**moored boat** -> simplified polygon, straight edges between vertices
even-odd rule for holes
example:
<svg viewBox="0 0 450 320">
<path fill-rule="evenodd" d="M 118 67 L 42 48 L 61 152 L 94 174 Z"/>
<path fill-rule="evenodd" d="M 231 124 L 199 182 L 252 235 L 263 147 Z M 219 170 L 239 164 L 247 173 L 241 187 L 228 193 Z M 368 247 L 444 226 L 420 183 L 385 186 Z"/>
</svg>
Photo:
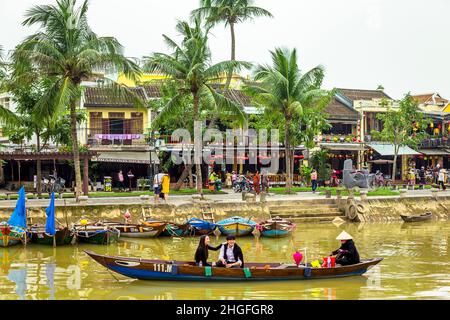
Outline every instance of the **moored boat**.
<svg viewBox="0 0 450 320">
<path fill-rule="evenodd" d="M 248 219 L 236 216 L 217 222 L 217 225 L 222 234 L 226 235 L 243 236 L 247 236 L 251 234 L 256 227 L 257 223 L 251 220 L 251 218 Z"/>
<path fill-rule="evenodd" d="M 165 228 L 165 224 L 156 224 L 152 226 L 149 226 L 137 224 L 130 224 L 118 222 L 110 221 L 100 221 L 93 224 L 99 226 L 106 226 L 113 227 L 120 231 L 120 237 L 127 238 L 151 238 L 159 236 Z"/>
<path fill-rule="evenodd" d="M 24 243 L 25 239 L 25 234 L 26 232 L 24 228 L 9 225 L 7 222 L 1 222 L 0 225 L 0 247 L 7 247 Z"/>
<path fill-rule="evenodd" d="M 259 223 L 257 227 L 260 231 L 262 236 L 267 237 L 276 238 L 285 237 L 291 234 L 294 229 L 295 229 L 296 225 L 288 220 L 283 219 L 279 217 L 275 217 L 263 222 Z"/>
<path fill-rule="evenodd" d="M 191 225 L 187 223 L 183 224 L 179 224 L 170 222 L 168 222 L 165 227 L 164 231 L 161 233 L 161 237 L 162 236 L 185 237 L 186 236 L 194 235 L 194 230 L 191 226 Z"/>
<path fill-rule="evenodd" d="M 376 259 L 362 260 L 359 264 L 344 266 L 338 266 L 330 268 L 313 268 L 309 265 L 304 265 L 273 263 L 246 263 L 244 268 L 228 268 L 200 267 L 196 266 L 195 262 L 173 261 L 157 260 L 147 260 L 139 258 L 132 258 L 101 255 L 95 253 L 91 251 L 84 252 L 100 264 L 108 269 L 127 277 L 143 280 L 197 281 L 258 281 L 301 280 L 335 278 L 362 275 L 371 267 L 379 263 L 383 259 Z"/>
<path fill-rule="evenodd" d="M 198 218 L 192 218 L 187 221 L 187 223 L 193 228 L 195 235 L 208 235 L 213 233 L 217 227 L 218 226 L 214 223 L 209 222 Z"/>
<path fill-rule="evenodd" d="M 429 220 L 432 218 L 432 213 L 430 212 L 428 212 L 423 214 L 417 215 L 400 215 L 402 219 L 406 222 L 417 222 Z"/>
<path fill-rule="evenodd" d="M 45 226 L 35 225 L 30 228 L 31 242 L 42 245 L 53 245 L 54 241 L 53 240 L 53 236 L 46 233 Z M 58 246 L 71 244 L 73 239 L 75 235 L 73 231 L 66 227 L 61 227 L 56 229 L 55 238 L 55 244 Z"/>
<path fill-rule="evenodd" d="M 76 236 L 78 242 L 83 243 L 97 244 L 101 244 L 101 245 L 114 243 L 118 241 L 121 232 L 112 226 L 77 225 L 74 225 L 74 232 Z"/>
</svg>

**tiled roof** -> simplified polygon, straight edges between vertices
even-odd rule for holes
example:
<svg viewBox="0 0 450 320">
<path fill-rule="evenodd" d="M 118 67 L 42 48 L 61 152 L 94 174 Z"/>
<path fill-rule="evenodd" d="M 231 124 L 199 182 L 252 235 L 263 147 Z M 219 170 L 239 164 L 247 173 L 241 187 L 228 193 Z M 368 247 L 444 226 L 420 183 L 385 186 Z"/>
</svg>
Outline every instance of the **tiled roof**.
<svg viewBox="0 0 450 320">
<path fill-rule="evenodd" d="M 387 95 L 387 94 L 380 90 L 368 90 L 352 89 L 348 89 L 338 88 L 337 90 L 342 94 L 352 101 L 352 102 L 358 100 L 365 100 L 382 99 L 382 98 L 391 100 L 392 98 Z"/>
<path fill-rule="evenodd" d="M 231 89 L 224 93 L 225 97 L 239 105 L 244 107 L 245 106 L 251 106 L 251 98 L 245 94 L 241 91 L 239 90 Z"/>
<path fill-rule="evenodd" d="M 87 87 L 85 90 L 85 107 L 96 107 L 100 106 L 109 107 L 130 107 L 134 106 L 133 98 L 130 94 L 126 94 L 116 95 L 113 90 L 108 88 L 92 87 Z M 145 96 L 142 88 L 130 88 L 129 90 L 133 92 L 136 96 L 144 100 L 145 100 Z"/>
<path fill-rule="evenodd" d="M 329 115 L 326 117 L 330 120 L 337 119 L 352 119 L 356 120 L 359 118 L 359 114 L 357 111 L 352 108 L 348 107 L 342 103 L 338 101 L 335 97 L 333 97 L 330 103 L 325 109 L 325 113 Z"/>
<path fill-rule="evenodd" d="M 427 104 L 427 103 L 431 104 L 435 103 L 433 101 L 433 96 L 435 95 L 435 102 L 438 104 L 447 104 L 449 101 L 446 99 L 442 98 L 439 94 L 431 93 L 429 94 L 415 95 L 411 96 L 420 104 Z"/>
<path fill-rule="evenodd" d="M 133 107 L 133 100 L 131 96 L 125 96 L 115 97 L 112 89 L 89 87 L 85 89 L 85 107 L 97 107 L 101 106 L 106 107 Z M 157 99 L 163 97 L 159 85 L 144 85 L 140 87 L 129 89 L 135 92 L 142 100 L 152 99 Z M 246 95 L 240 90 L 231 89 L 224 94 L 226 97 L 242 107 L 247 106 L 251 106 L 251 98 Z"/>
<path fill-rule="evenodd" d="M 160 86 L 156 85 L 144 85 L 143 88 L 144 89 L 147 96 L 147 98 L 151 99 L 160 98 L 162 97 Z"/>
</svg>

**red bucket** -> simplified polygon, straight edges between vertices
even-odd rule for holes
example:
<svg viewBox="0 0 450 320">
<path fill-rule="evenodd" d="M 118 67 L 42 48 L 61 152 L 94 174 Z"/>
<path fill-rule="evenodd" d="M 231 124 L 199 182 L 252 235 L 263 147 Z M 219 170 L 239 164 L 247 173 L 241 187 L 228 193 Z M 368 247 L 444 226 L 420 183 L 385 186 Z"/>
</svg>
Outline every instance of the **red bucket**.
<svg viewBox="0 0 450 320">
<path fill-rule="evenodd" d="M 336 258 L 332 256 L 327 256 L 329 257 L 324 257 L 322 267 L 326 268 L 335 267 L 336 263 Z"/>
</svg>

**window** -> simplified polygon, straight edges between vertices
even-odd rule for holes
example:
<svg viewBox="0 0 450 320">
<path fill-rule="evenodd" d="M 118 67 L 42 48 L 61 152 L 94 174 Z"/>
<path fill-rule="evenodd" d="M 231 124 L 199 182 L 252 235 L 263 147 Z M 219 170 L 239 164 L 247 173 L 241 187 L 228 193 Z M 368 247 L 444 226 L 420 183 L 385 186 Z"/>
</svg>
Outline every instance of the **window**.
<svg viewBox="0 0 450 320">
<path fill-rule="evenodd" d="M 91 135 L 97 134 L 101 134 L 102 132 L 102 113 L 100 112 L 90 112 L 90 129 Z"/>
<path fill-rule="evenodd" d="M 136 134 L 142 134 L 144 130 L 143 129 L 143 113 L 133 113 L 135 112 L 131 113 L 131 133 Z"/>
</svg>

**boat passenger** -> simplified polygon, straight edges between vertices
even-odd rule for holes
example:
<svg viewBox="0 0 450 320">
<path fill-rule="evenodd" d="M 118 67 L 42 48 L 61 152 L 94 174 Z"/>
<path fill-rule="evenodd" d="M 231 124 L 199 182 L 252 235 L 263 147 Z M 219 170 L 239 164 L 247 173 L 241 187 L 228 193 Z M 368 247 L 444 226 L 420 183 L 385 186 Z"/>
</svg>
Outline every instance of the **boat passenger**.
<svg viewBox="0 0 450 320">
<path fill-rule="evenodd" d="M 353 241 L 353 237 L 344 231 L 335 239 L 341 241 L 341 247 L 333 252 L 332 255 L 336 256 L 336 264 L 345 265 L 350 265 L 360 263 L 360 259 L 359 254 Z"/>
<path fill-rule="evenodd" d="M 213 266 L 207 262 L 209 254 L 209 250 L 217 251 L 221 248 L 222 244 L 216 247 L 211 247 L 209 244 L 210 240 L 209 236 L 203 234 L 200 238 L 199 244 L 195 254 L 195 261 L 197 266 L 203 267 L 208 266 Z"/>
<path fill-rule="evenodd" d="M 244 268 L 244 261 L 243 254 L 241 249 L 235 242 L 235 236 L 229 235 L 227 238 L 227 243 L 221 245 L 220 253 L 219 256 L 219 260 L 216 264 L 217 267 L 223 267 L 230 268 L 237 267 Z"/>
</svg>

